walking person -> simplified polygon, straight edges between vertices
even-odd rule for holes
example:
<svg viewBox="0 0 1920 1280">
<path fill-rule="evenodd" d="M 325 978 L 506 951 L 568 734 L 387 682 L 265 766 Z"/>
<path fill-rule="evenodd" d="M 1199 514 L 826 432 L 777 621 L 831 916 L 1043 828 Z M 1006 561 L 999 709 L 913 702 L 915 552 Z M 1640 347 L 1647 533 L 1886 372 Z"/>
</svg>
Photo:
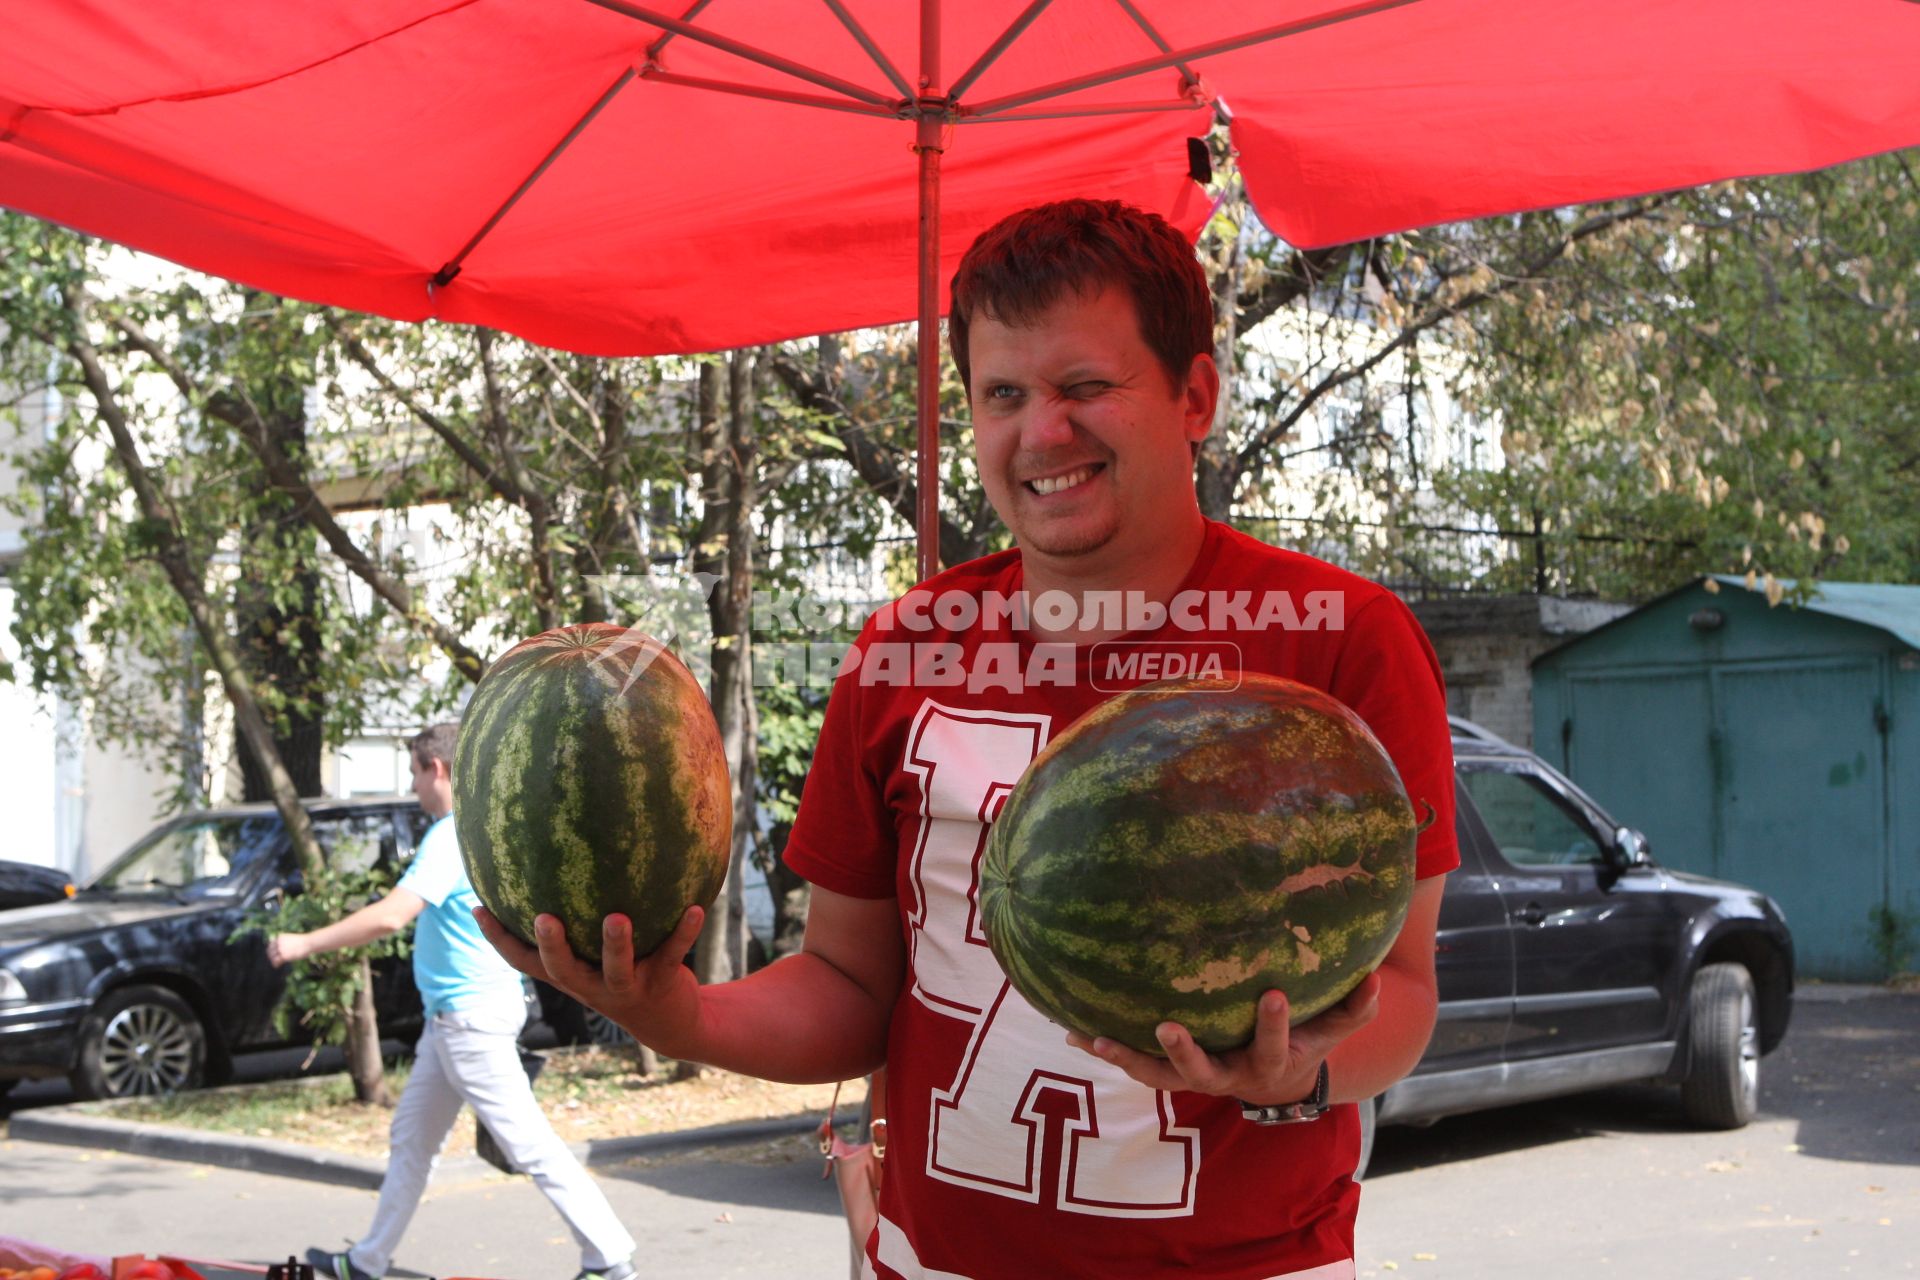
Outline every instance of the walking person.
<svg viewBox="0 0 1920 1280">
<path fill-rule="evenodd" d="M 395 1109 L 390 1132 L 390 1159 L 372 1224 L 360 1240 L 342 1253 L 313 1248 L 308 1255 L 318 1274 L 331 1280 L 380 1280 L 386 1273 L 462 1105 L 470 1105 L 516 1170 L 529 1174 L 566 1222 L 582 1251 L 578 1280 L 630 1280 L 635 1242 L 619 1222 L 600 1189 L 552 1129 L 537 1105 L 516 1044 L 527 1013 L 522 979 L 483 938 L 472 916 L 477 902 L 461 858 L 451 814 L 453 799 L 450 771 L 458 725 L 441 722 L 409 740 L 413 792 L 432 821 L 409 868 L 389 895 L 331 924 L 307 933 L 288 932 L 270 938 L 267 953 L 275 966 L 376 940 L 418 921 L 412 966 L 426 1017 L 409 1080 Z"/>
</svg>

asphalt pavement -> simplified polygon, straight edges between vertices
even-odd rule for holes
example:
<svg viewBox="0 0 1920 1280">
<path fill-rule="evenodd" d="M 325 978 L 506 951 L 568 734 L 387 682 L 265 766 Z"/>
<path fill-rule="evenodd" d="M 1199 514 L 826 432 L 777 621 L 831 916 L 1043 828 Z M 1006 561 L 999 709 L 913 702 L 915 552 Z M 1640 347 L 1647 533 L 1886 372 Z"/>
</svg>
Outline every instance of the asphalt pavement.
<svg viewBox="0 0 1920 1280">
<path fill-rule="evenodd" d="M 1426 1129 L 1386 1128 L 1380 1132 L 1360 1214 L 1357 1255 L 1361 1277 L 1410 1276 L 1428 1280 L 1809 1280 L 1850 1277 L 1878 1280 L 1920 1274 L 1920 993 L 1896 995 L 1874 988 L 1812 986 L 1799 991 L 1788 1038 L 1763 1064 L 1760 1116 L 1742 1131 L 1702 1132 L 1687 1128 L 1674 1089 L 1625 1089 L 1445 1119 Z"/>
<path fill-rule="evenodd" d="M 1686 1129 L 1671 1090 L 1631 1089 L 1450 1118 L 1428 1128 L 1382 1130 L 1361 1211 L 1357 1261 L 1362 1278 L 1456 1280 L 1821 1280 L 1920 1276 L 1920 997 L 1841 987 L 1803 990 L 1786 1045 L 1764 1062 L 1761 1116 L 1745 1130 L 1708 1134 Z M 0 1231 L 91 1254 L 172 1251 L 263 1262 L 352 1237 L 372 1214 L 372 1191 L 97 1149 L 9 1139 L 0 1143 Z M 592 1167 L 616 1209 L 639 1238 L 647 1273 L 683 1277 L 844 1277 L 848 1247 L 835 1196 L 806 1137 L 672 1151 Z M 396 1276 L 490 1276 L 524 1280 L 572 1276 L 576 1255 L 558 1219 L 527 1180 L 505 1178 L 468 1161 L 452 1160 L 430 1190 L 397 1261 Z M 1025 1276 L 1012 1257 L 1006 1275 Z"/>
</svg>

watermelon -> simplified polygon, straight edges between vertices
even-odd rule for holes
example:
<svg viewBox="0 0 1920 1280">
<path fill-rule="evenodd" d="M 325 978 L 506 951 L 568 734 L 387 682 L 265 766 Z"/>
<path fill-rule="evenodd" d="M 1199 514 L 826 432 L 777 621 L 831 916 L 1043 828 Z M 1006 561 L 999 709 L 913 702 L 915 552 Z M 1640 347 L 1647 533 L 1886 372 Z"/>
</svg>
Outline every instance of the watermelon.
<svg viewBox="0 0 1920 1280">
<path fill-rule="evenodd" d="M 657 640 L 611 624 L 579 624 L 551 630 L 516 645 L 491 666 L 477 686 L 462 720 L 453 764 L 454 820 L 469 877 L 481 902 L 517 937 L 530 942 L 536 914 L 550 912 L 563 920 L 572 950 L 591 961 L 600 959 L 603 916 L 618 911 L 632 919 L 635 954 L 649 953 L 671 933 L 689 906 L 710 904 L 723 883 L 729 857 L 733 814 L 729 778 L 719 732 L 705 695 L 688 669 Z"/>
<path fill-rule="evenodd" d="M 980 876 L 980 918 L 990 946 L 1012 986 L 1043 1014 L 1066 1028 L 1165 1056 L 1153 1033 L 1163 1020 L 1179 1021 L 1210 1052 L 1239 1048 L 1252 1040 L 1258 998 L 1269 989 L 1283 990 L 1296 1024 L 1336 1004 L 1385 958 L 1408 912 L 1415 879 L 1416 819 L 1393 763 L 1359 717 L 1332 696 L 1290 680 L 1248 673 L 1237 680 L 1174 680 L 1144 685 L 1106 701 L 1057 736 L 1027 768 L 991 830 Z"/>
</svg>

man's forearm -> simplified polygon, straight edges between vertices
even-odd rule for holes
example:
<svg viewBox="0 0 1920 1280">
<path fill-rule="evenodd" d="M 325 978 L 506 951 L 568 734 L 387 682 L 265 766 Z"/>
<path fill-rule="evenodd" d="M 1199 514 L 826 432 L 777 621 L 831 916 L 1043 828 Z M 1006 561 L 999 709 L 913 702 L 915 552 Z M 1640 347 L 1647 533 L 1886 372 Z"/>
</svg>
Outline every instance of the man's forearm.
<svg viewBox="0 0 1920 1280">
<path fill-rule="evenodd" d="M 384 899 L 360 909 L 333 923 L 306 934 L 311 955 L 363 945 L 398 932 L 406 921 L 395 920 L 395 914 Z"/>
<path fill-rule="evenodd" d="M 1435 1021 L 1436 1008 L 1432 986 L 1389 965 L 1382 965 L 1378 1015 L 1367 1025 L 1339 1044 L 1327 1059 L 1330 1101 L 1349 1102 L 1376 1096 L 1406 1076 L 1417 1065 L 1431 1037 Z"/>
<path fill-rule="evenodd" d="M 817 955 L 804 951 L 773 963 L 748 977 L 703 988 L 699 1019 L 684 1038 L 667 1035 L 650 1039 L 646 1027 L 628 1027 L 640 1040 L 665 1055 L 782 1083 L 819 1083 L 856 1078 L 884 1064 L 891 1008 Z"/>
</svg>

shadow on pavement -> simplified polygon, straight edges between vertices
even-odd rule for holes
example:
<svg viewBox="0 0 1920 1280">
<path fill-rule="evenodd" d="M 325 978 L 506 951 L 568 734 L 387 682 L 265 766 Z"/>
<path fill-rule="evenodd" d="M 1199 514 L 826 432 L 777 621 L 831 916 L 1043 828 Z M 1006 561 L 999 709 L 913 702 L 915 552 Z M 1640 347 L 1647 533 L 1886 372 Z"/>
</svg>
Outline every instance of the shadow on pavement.
<svg viewBox="0 0 1920 1280">
<path fill-rule="evenodd" d="M 1672 1091 L 1638 1086 L 1447 1117 L 1429 1126 L 1390 1126 L 1379 1130 L 1367 1178 L 1371 1181 L 1440 1164 L 1475 1159 L 1573 1141 L 1602 1133 L 1640 1133 L 1683 1132 L 1687 1126 Z"/>
<path fill-rule="evenodd" d="M 1768 1059 L 1762 1103 L 1769 1112 L 1797 1120 L 1796 1142 L 1806 1156 L 1844 1161 L 1920 1165 L 1920 993 L 1900 993 L 1844 1000 L 1798 1000 L 1792 1026 L 1781 1051 Z"/>
<path fill-rule="evenodd" d="M 763 1142 L 706 1147 L 593 1168 L 597 1177 L 641 1183 L 667 1194 L 690 1199 L 713 1200 L 760 1208 L 838 1215 L 842 1212 L 833 1181 L 821 1178 L 822 1159 L 811 1134 L 800 1134 Z"/>
<path fill-rule="evenodd" d="M 1797 1001 L 1787 1038 L 1762 1062 L 1760 1117 L 1793 1121 L 1801 1155 L 1841 1161 L 1920 1165 L 1920 994 L 1880 993 L 1851 999 L 1807 998 Z M 1649 1084 L 1444 1118 L 1429 1127 L 1388 1126 L 1379 1132 L 1368 1176 L 1371 1180 L 1439 1164 L 1552 1145 L 1602 1133 L 1631 1134 L 1691 1133 L 1674 1088 Z"/>
</svg>

